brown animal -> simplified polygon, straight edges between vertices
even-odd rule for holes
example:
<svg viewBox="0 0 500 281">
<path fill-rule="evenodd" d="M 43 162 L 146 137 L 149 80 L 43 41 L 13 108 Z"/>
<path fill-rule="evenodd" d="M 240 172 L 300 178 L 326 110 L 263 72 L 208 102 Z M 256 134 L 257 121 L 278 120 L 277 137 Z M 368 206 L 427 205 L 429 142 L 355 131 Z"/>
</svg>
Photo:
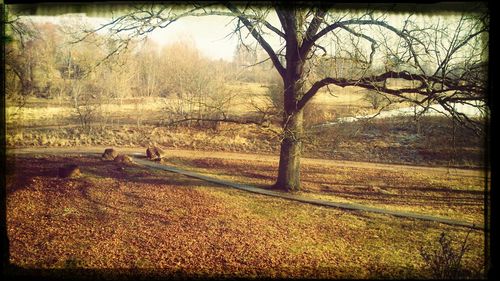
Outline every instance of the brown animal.
<svg viewBox="0 0 500 281">
<path fill-rule="evenodd" d="M 118 152 L 112 148 L 107 148 L 102 155 L 102 160 L 113 160 L 118 156 Z"/>
<path fill-rule="evenodd" d="M 74 164 L 70 164 L 59 168 L 58 172 L 58 176 L 64 178 L 72 178 L 77 177 L 81 175 L 81 172 L 78 165 Z"/>
<path fill-rule="evenodd" d="M 133 162 L 132 158 L 130 156 L 122 154 L 117 155 L 114 159 L 115 162 L 121 163 L 132 164 Z"/>
<path fill-rule="evenodd" d="M 162 159 L 164 156 L 164 151 L 160 148 L 156 146 L 151 146 L 153 147 L 148 147 L 146 151 L 147 158 L 151 160 L 161 161 L 161 157 Z"/>
</svg>

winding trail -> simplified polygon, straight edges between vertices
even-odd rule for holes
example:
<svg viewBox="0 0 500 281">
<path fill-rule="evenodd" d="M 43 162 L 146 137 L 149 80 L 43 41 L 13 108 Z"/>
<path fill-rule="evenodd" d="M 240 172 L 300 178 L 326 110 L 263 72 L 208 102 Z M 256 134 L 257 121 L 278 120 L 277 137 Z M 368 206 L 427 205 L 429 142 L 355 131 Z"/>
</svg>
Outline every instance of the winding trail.
<svg viewBox="0 0 500 281">
<path fill-rule="evenodd" d="M 486 229 L 483 225 L 478 225 L 465 221 L 455 220 L 447 218 L 433 216 L 416 213 L 406 212 L 376 208 L 360 204 L 335 202 L 323 200 L 308 198 L 299 195 L 264 189 L 248 185 L 228 181 L 171 166 L 166 165 L 151 161 L 145 159 L 144 153 L 139 153 L 137 149 L 130 148 L 125 150 L 134 160 L 138 164 L 150 168 L 157 169 L 180 174 L 190 177 L 254 193 L 305 203 L 321 206 L 376 213 L 406 218 L 423 220 L 470 228 L 480 230 Z M 94 148 L 96 147 L 82 151 L 82 149 L 61 149 L 57 148 L 37 149 L 13 149 L 7 150 L 7 155 L 18 154 L 85 154 L 100 155 L 103 149 Z M 381 167 L 378 163 L 377 168 L 388 169 L 396 165 L 385 164 Z M 428 169 L 444 169 L 442 168 L 433 168 L 417 166 L 413 168 Z M 461 173 L 467 174 L 468 170 L 456 170 Z M 333 160 L 325 160 L 323 160 L 332 165 Z"/>
</svg>

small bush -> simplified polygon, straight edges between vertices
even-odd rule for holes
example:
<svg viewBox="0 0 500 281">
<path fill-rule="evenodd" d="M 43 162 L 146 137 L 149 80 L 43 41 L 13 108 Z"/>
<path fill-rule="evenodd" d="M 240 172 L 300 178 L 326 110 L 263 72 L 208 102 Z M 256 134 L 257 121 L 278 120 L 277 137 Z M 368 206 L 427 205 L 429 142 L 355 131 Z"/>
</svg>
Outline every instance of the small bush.
<svg viewBox="0 0 500 281">
<path fill-rule="evenodd" d="M 322 124 L 324 123 L 333 121 L 335 117 L 334 114 L 331 109 L 321 104 L 311 103 L 310 103 L 305 106 L 304 111 L 304 116 L 305 126 L 311 127 L 312 126 Z"/>
<path fill-rule="evenodd" d="M 383 94 L 373 91 L 366 91 L 366 92 L 364 95 L 363 99 L 370 103 L 372 109 L 378 109 L 384 106 L 388 103 L 388 99 Z"/>
<path fill-rule="evenodd" d="M 436 244 L 424 248 L 423 245 L 420 249 L 420 253 L 426 265 L 430 269 L 433 278 L 444 279 L 458 279 L 475 278 L 478 274 L 464 268 L 462 262 L 464 255 L 470 248 L 467 242 L 470 232 L 469 231 L 461 245 L 455 247 L 451 238 L 447 234 L 442 232 Z"/>
</svg>

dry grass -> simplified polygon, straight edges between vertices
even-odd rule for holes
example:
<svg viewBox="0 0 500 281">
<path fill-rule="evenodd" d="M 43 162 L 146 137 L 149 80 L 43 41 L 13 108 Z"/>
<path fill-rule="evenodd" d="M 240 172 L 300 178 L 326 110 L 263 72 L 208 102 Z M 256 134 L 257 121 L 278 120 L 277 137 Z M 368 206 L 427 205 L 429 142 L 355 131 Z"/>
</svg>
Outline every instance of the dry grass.
<svg viewBox="0 0 500 281">
<path fill-rule="evenodd" d="M 414 120 L 410 117 L 398 117 L 372 120 L 366 123 L 361 122 L 337 124 L 330 127 L 314 129 L 309 129 L 309 139 L 305 147 L 305 154 L 318 158 L 341 159 L 357 161 L 392 163 L 465 167 L 483 167 L 485 163 L 485 145 L 486 141 L 484 136 L 478 136 L 468 129 L 459 126 L 453 127 L 453 123 L 445 117 L 434 116 L 430 117 L 424 117 L 420 120 L 422 132 L 418 135 Z"/>
<path fill-rule="evenodd" d="M 87 132 L 80 127 L 68 101 L 59 104 L 57 100 L 28 99 L 26 106 L 15 113 L 17 109 L 14 104 L 7 103 L 7 120 L 6 141 L 8 148 L 40 146 L 58 147 L 69 147 L 82 145 L 137 146 L 144 146 L 154 142 L 169 148 L 192 149 L 197 150 L 265 153 L 279 154 L 280 126 L 277 122 L 268 128 L 260 128 L 254 125 L 245 125 L 224 123 L 216 129 L 204 127 L 199 128 L 186 126 L 168 127 L 158 124 L 165 116 L 163 108 L 167 102 L 175 102 L 171 99 L 157 98 L 124 99 L 121 106 L 118 100 L 110 100 L 102 105 L 102 118 L 95 121 L 92 132 Z M 332 87 L 333 96 L 324 91 L 319 93 L 308 106 L 305 113 L 307 137 L 304 141 L 304 155 L 309 157 L 361 161 L 468 167 L 484 166 L 484 148 L 485 140 L 462 127 L 454 129 L 449 119 L 438 117 L 424 117 L 421 122 L 422 134 L 416 134 L 416 126 L 411 117 L 374 120 L 367 123 L 360 122 L 340 124 L 322 128 L 311 127 L 339 117 L 373 113 L 368 102 L 363 99 L 364 92 L 355 87 Z M 236 93 L 231 109 L 234 114 L 248 114 L 254 110 L 253 103 L 263 105 L 267 88 L 257 83 L 236 83 L 227 86 L 232 93 Z"/>
<path fill-rule="evenodd" d="M 419 169 L 414 167 L 366 165 L 362 163 L 356 163 L 349 165 L 324 165 L 311 160 L 303 162 L 301 171 L 303 187 L 303 196 L 340 202 L 358 203 L 385 209 L 414 212 L 468 221 L 480 225 L 484 225 L 484 200 L 485 176 L 482 170 Z M 166 162 L 177 166 L 181 165 L 187 169 L 194 170 L 234 181 L 260 186 L 265 188 L 273 185 L 277 171 L 277 161 L 253 161 L 234 159 L 227 159 L 193 156 L 168 157 Z"/>
<path fill-rule="evenodd" d="M 107 126 L 100 128 L 96 128 L 91 132 L 86 132 L 77 126 L 58 128 L 37 128 L 13 131 L 6 135 L 7 147 L 13 147 L 64 147 L 86 145 L 133 146 L 146 146 L 151 143 L 157 143 L 170 148 L 183 148 L 207 150 L 232 151 L 254 151 L 269 152 L 278 151 L 278 138 L 276 134 L 268 130 L 261 129 L 254 125 L 222 124 L 219 130 L 212 130 L 203 128 L 177 127 L 134 126 L 127 125 L 115 126 Z"/>
<path fill-rule="evenodd" d="M 426 222 L 308 205 L 216 186 L 167 172 L 147 170 L 137 166 L 120 166 L 116 163 L 101 161 L 96 157 L 17 156 L 8 159 L 7 205 L 8 232 L 11 243 L 11 262 L 23 268 L 106 268 L 116 271 L 128 269 L 147 269 L 155 273 L 187 276 L 313 278 L 426 278 L 430 276 L 418 252 L 420 245 L 431 243 L 443 230 L 459 241 L 465 237 L 466 229 Z M 223 173 L 237 174 L 257 182 L 268 182 L 272 172 L 269 162 L 240 162 L 206 159 L 179 159 L 205 169 L 216 169 Z M 346 188 L 340 181 L 348 181 L 344 173 L 353 174 L 353 170 L 331 170 L 312 165 L 307 167 L 305 185 L 313 191 L 313 177 L 320 182 L 327 181 L 338 189 Z M 469 269 L 480 269 L 483 263 L 484 234 L 474 231 L 469 238 L 473 249 L 465 256 L 464 266 Z M 80 165 L 83 176 L 75 179 L 61 179 L 56 177 L 57 167 L 69 162 Z M 416 178 L 405 175 L 404 186 L 394 189 L 400 192 L 409 191 L 411 184 L 420 184 Z M 380 171 L 358 171 L 360 175 L 375 174 Z M 463 188 L 449 183 L 450 190 Z M 431 203 L 432 208 L 442 208 L 441 204 Z M 360 180 L 354 175 L 352 184 Z"/>
<path fill-rule="evenodd" d="M 317 158 L 389 163 L 397 163 L 465 167 L 480 167 L 484 165 L 484 140 L 463 128 L 457 130 L 454 147 L 452 143 L 452 125 L 445 119 L 431 118 L 425 123 L 426 129 L 422 135 L 415 134 L 413 125 L 409 120 L 399 119 L 380 120 L 364 125 L 352 123 L 333 126 L 318 130 L 312 130 L 305 141 L 304 156 Z M 253 125 L 222 124 L 218 130 L 190 127 L 158 127 L 146 125 L 140 126 L 122 125 L 98 127 L 89 133 L 76 126 L 11 130 L 5 135 L 8 148 L 21 147 L 71 147 L 84 145 L 91 146 L 101 145 L 116 146 L 144 146 L 154 142 L 171 149 L 189 149 L 205 151 L 224 151 L 279 154 L 279 136 L 274 132 L 280 130 L 277 126 L 271 130 Z"/>
<path fill-rule="evenodd" d="M 18 127 L 31 126 L 63 125 L 74 122 L 74 111 L 70 100 L 59 101 L 36 98 L 29 98 L 24 106 L 20 108 L 13 102 L 7 100 L 6 109 L 6 121 L 9 126 Z M 142 121 L 158 121 L 165 113 L 164 109 L 167 104 L 177 104 L 177 98 L 164 98 L 142 97 L 140 98 L 112 99 L 103 100 L 101 111 L 104 116 L 103 121 L 99 119 L 97 123 L 102 123 L 107 119 L 113 119 L 123 124 L 135 124 L 138 118 Z M 359 88 L 353 87 L 340 88 L 334 87 L 334 96 L 322 91 L 313 99 L 313 103 L 322 105 L 336 112 L 338 116 L 361 113 L 363 108 L 368 108 L 369 104 L 362 99 L 363 95 Z M 254 104 L 260 107 L 267 105 L 266 92 L 268 88 L 264 85 L 257 83 L 238 83 L 225 85 L 228 90 L 234 98 L 231 103 L 231 107 L 227 109 L 229 113 L 243 115 L 256 111 Z M 140 117 L 136 114 L 140 112 Z"/>
</svg>

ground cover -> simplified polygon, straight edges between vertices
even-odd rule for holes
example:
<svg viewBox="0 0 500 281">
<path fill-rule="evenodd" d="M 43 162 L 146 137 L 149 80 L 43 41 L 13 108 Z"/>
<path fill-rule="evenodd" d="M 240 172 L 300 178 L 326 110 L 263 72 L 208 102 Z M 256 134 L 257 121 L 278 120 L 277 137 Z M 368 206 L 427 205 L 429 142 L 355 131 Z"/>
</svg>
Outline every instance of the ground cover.
<svg viewBox="0 0 500 281">
<path fill-rule="evenodd" d="M 8 157 L 7 192 L 7 222 L 11 248 L 11 263 L 23 268 L 73 269 L 77 268 L 108 269 L 112 272 L 136 269 L 158 274 L 176 274 L 181 276 L 256 277 L 391 278 L 412 277 L 423 278 L 431 276 L 418 252 L 421 245 L 434 245 L 441 232 L 446 232 L 457 241 L 463 240 L 469 230 L 464 228 L 381 215 L 314 206 L 245 192 L 211 184 L 164 171 L 151 170 L 140 167 L 101 161 L 98 155 L 60 156 L 20 155 Z M 470 271 L 478 270 L 483 266 L 484 250 L 484 234 L 479 231 L 471 231 L 469 238 L 471 249 L 464 258 L 463 266 Z M 76 178 L 57 178 L 57 168 L 69 161 L 80 166 L 83 176 Z M 204 159 L 194 163 L 206 168 L 208 161 L 224 173 L 226 163 L 234 167 L 228 171 L 239 172 L 246 177 L 244 169 L 234 163 Z M 266 174 L 257 169 L 253 178 L 265 178 Z M 265 168 L 267 164 L 258 163 L 253 166 Z M 337 177 L 319 180 L 341 180 Z M 342 184 L 337 183 L 338 188 L 345 188 Z"/>
</svg>

